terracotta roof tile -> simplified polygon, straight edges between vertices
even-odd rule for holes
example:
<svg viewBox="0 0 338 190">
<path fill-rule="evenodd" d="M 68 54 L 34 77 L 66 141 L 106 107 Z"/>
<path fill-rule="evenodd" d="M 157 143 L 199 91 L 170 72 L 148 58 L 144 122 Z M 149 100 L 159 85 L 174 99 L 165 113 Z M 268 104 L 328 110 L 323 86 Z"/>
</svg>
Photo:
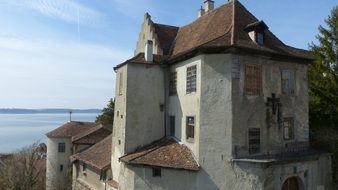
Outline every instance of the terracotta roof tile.
<svg viewBox="0 0 338 190">
<path fill-rule="evenodd" d="M 166 25 L 154 23 L 155 33 L 157 34 L 160 46 L 163 50 L 163 54 L 165 55 L 169 55 L 170 54 L 170 50 L 179 29 L 179 27 Z"/>
<path fill-rule="evenodd" d="M 101 125 L 101 124 L 94 127 L 77 135 L 72 138 L 72 143 L 75 144 L 81 144 L 92 145 L 97 143 L 112 133 L 112 126 L 110 125 Z"/>
<path fill-rule="evenodd" d="M 47 137 L 72 137 L 77 135 L 98 125 L 97 123 L 87 122 L 85 122 L 71 121 L 52 131 L 46 134 Z"/>
<path fill-rule="evenodd" d="M 115 70 L 120 67 L 128 63 L 139 64 L 161 64 L 165 59 L 166 61 L 167 56 L 157 55 L 153 55 L 153 61 L 154 62 L 150 63 L 145 60 L 145 55 L 144 53 L 140 53 L 138 54 L 132 58 L 120 64 L 113 68 L 115 69 Z"/>
<path fill-rule="evenodd" d="M 116 180 L 110 179 L 107 181 L 108 185 L 109 185 L 114 188 L 117 189 L 118 187 L 118 182 L 114 181 Z"/>
<path fill-rule="evenodd" d="M 172 55 L 173 56 L 187 52 L 189 50 L 193 49 L 223 36 L 231 32 L 232 24 L 232 7 L 230 3 L 228 3 L 211 12 L 208 14 L 201 17 L 192 23 L 188 25 L 181 27 L 178 32 L 174 44 Z M 224 43 L 231 44 L 228 42 L 224 41 Z"/>
<path fill-rule="evenodd" d="M 107 168 L 110 164 L 111 162 L 112 142 L 112 135 L 109 135 L 104 139 L 96 144 L 92 146 L 88 149 L 80 153 L 78 153 L 74 155 L 69 158 L 73 161 L 77 161 L 75 160 L 81 161 L 100 170 Z"/>
<path fill-rule="evenodd" d="M 195 171 L 199 171 L 199 166 L 195 160 L 193 155 L 189 148 L 184 145 L 179 143 L 173 139 L 169 138 L 164 138 L 144 147 L 139 149 L 132 153 L 126 155 L 120 158 L 120 161 L 124 162 L 127 164 L 135 165 L 154 166 L 167 168 L 180 169 L 190 170 Z"/>
<path fill-rule="evenodd" d="M 225 52 L 229 47 L 240 49 L 238 50 L 253 51 L 260 53 L 304 60 L 309 62 L 314 58 L 309 51 L 294 48 L 286 45 L 271 32 L 263 21 L 260 21 L 252 14 L 237 0 L 232 0 L 189 24 L 180 28 L 172 26 L 168 26 L 154 23 L 155 33 L 157 34 L 160 45 L 163 46 L 165 56 L 153 63 L 165 63 L 163 62 L 175 63 L 181 57 L 185 57 L 192 54 L 198 50 L 207 50 L 207 52 L 215 50 L 219 51 L 219 48 L 223 48 L 221 52 Z M 257 26 L 262 26 L 261 28 L 265 29 L 264 45 L 259 45 L 252 41 L 247 30 L 248 28 Z M 141 55 L 138 55 L 122 64 L 118 65 L 115 69 L 129 62 L 132 63 L 143 63 L 145 62 Z"/>
</svg>

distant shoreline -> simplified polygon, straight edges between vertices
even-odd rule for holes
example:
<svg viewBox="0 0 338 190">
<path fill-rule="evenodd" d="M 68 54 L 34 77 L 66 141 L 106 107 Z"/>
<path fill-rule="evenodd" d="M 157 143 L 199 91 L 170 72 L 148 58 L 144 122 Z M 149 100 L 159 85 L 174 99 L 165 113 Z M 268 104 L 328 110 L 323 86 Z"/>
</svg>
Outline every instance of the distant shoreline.
<svg viewBox="0 0 338 190">
<path fill-rule="evenodd" d="M 39 109 L 24 109 L 12 108 L 8 109 L 6 108 L 2 108 L 4 109 L 0 109 L 0 114 L 69 114 L 69 113 L 71 110 L 73 114 L 84 114 L 88 113 L 89 114 L 94 113 L 92 114 L 100 113 L 103 111 L 99 109 L 59 109 L 55 108 Z"/>
</svg>

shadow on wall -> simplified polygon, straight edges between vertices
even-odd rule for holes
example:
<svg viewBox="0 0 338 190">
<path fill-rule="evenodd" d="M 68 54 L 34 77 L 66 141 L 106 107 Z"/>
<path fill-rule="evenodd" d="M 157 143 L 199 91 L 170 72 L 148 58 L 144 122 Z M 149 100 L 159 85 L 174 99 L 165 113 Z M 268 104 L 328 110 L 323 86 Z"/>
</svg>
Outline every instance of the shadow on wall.
<svg viewBox="0 0 338 190">
<path fill-rule="evenodd" d="M 207 173 L 202 169 L 197 172 L 182 170 L 167 169 L 161 168 L 161 177 L 152 177 L 152 168 L 148 167 L 142 168 L 134 167 L 129 168 L 135 171 L 134 185 L 135 189 L 142 189 L 146 190 L 169 189 L 177 190 L 181 189 L 188 190 L 204 190 L 208 189 L 215 190 L 219 189 Z"/>
</svg>

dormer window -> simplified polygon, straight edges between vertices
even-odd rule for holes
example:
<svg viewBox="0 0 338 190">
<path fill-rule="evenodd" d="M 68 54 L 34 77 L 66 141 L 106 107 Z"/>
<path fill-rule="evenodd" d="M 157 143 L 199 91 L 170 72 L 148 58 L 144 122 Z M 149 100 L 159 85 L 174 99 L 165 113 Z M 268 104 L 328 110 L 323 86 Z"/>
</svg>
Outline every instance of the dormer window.
<svg viewBox="0 0 338 190">
<path fill-rule="evenodd" d="M 257 32 L 256 35 L 256 43 L 259 45 L 264 45 L 264 34 L 260 32 Z"/>
<path fill-rule="evenodd" d="M 265 32 L 268 28 L 268 27 L 263 21 L 259 21 L 248 25 L 244 30 L 248 32 L 248 34 L 252 40 L 254 42 L 259 45 L 264 45 L 265 39 Z"/>
</svg>

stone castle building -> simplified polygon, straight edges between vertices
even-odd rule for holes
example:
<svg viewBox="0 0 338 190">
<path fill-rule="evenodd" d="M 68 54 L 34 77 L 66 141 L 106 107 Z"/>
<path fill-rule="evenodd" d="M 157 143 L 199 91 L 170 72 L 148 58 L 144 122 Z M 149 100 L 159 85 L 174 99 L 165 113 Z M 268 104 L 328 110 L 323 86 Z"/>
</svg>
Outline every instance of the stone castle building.
<svg viewBox="0 0 338 190">
<path fill-rule="evenodd" d="M 47 190 L 53 187 L 52 182 L 62 183 L 63 172 L 60 167 L 73 164 L 73 189 L 122 190 L 286 190 L 331 190 L 331 159 L 329 154 L 313 150 L 309 147 L 308 88 L 307 68 L 313 61 L 311 54 L 307 51 L 287 46 L 270 31 L 268 26 L 253 15 L 237 0 L 233 0 L 215 9 L 213 0 L 205 0 L 204 7 L 200 9 L 197 20 L 183 27 L 170 26 L 153 22 L 150 15 L 146 12 L 135 51 L 134 57 L 116 66 L 115 115 L 112 134 L 96 139 L 96 124 L 69 123 L 48 134 L 47 173 Z M 90 144 L 87 142 L 92 138 L 96 140 Z"/>
<path fill-rule="evenodd" d="M 286 45 L 271 32 L 266 24 L 255 17 L 238 0 L 233 0 L 214 10 L 214 1 L 206 0 L 205 5 L 199 12 L 199 18 L 186 26 L 178 27 L 154 23 L 149 14 L 145 14 L 144 21 L 135 52 L 135 57 L 116 66 L 115 119 L 113 129 L 111 166 L 113 179 L 121 190 L 146 189 L 158 190 L 167 189 L 201 190 L 210 189 L 233 190 L 314 190 L 331 189 L 331 167 L 330 155 L 312 150 L 309 146 L 308 99 L 308 88 L 307 67 L 313 61 L 309 52 Z"/>
<path fill-rule="evenodd" d="M 111 170 L 105 166 L 99 169 L 95 168 L 103 162 L 108 158 L 109 162 L 107 165 L 110 165 L 110 159 L 111 147 L 106 143 L 102 151 L 102 141 L 104 144 L 104 139 L 111 137 L 111 130 L 112 126 L 106 126 L 95 123 L 71 121 L 46 134 L 48 139 L 47 144 L 46 180 L 46 190 L 57 190 L 69 188 L 71 186 L 77 187 L 88 186 L 87 183 L 91 184 L 102 183 L 103 185 L 108 183 L 108 180 L 103 180 L 102 176 L 106 174 L 110 176 Z M 82 183 L 81 179 L 72 181 L 72 177 L 76 178 L 80 174 L 76 174 L 77 170 L 73 170 L 73 176 L 71 175 L 73 169 L 79 168 L 80 164 L 83 168 L 88 168 L 88 174 L 92 174 L 90 180 L 86 180 L 86 183 Z M 96 156 L 100 156 L 100 159 L 96 160 L 97 157 L 87 157 L 92 154 L 93 146 L 96 151 L 107 152 L 109 153 L 105 158 L 105 154 L 100 154 L 96 152 Z M 81 175 L 85 175 L 83 171 Z"/>
</svg>

